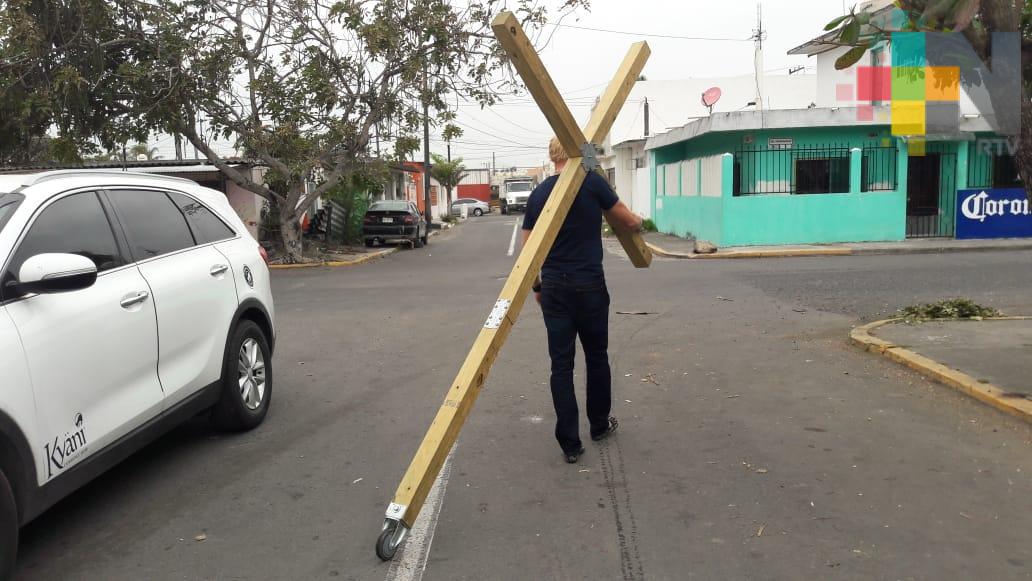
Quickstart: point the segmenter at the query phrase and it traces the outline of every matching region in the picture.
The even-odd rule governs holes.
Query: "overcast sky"
[[[553,30],[555,34],[540,56],[583,127],[589,117],[591,104],[611,78],[631,43],[647,39],[653,53],[643,73],[650,81],[733,76],[753,73],[754,44],[749,41],[757,22],[757,2],[750,0],[592,0],[591,12],[579,12],[562,21],[563,25],[658,35],[736,39],[740,41],[692,40],[591,31],[563,26]],[[453,142],[452,156],[463,156],[469,167],[485,167],[494,151],[498,167],[539,165],[547,159],[545,145],[551,133],[543,116],[526,96],[482,111],[475,105],[460,105],[458,121],[465,131],[460,143]],[[787,74],[788,66],[814,66],[813,58],[787,56],[787,51],[817,36],[828,22],[845,11],[842,0],[763,0],[763,18],[767,36],[763,49],[767,74]],[[431,150],[444,154],[444,142],[433,141]]]

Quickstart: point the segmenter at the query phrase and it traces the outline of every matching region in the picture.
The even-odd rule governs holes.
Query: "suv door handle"
[[[149,292],[145,291],[140,291],[140,292],[124,296],[120,302],[121,307],[127,309],[144,302],[149,298]]]
[[[229,270],[229,266],[224,264],[218,264],[211,267],[210,272],[211,276],[216,277],[221,275],[225,273]]]

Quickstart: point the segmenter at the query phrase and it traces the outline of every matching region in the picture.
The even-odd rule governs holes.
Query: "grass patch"
[[[1000,316],[1002,314],[997,309],[976,304],[969,299],[958,298],[944,300],[934,303],[930,303],[907,307],[899,310],[899,316],[907,323],[916,323],[931,320],[939,320],[943,319],[952,320],[974,319],[975,320]]]
[[[644,219],[642,225],[642,227],[645,232],[657,232],[658,229],[655,223],[652,219]]]

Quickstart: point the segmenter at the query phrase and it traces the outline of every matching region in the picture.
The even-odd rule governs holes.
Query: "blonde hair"
[[[549,154],[550,160],[554,163],[560,163],[568,161],[568,156],[557,138],[553,136],[549,143]]]

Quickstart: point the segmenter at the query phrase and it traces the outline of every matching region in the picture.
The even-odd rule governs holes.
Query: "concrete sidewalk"
[[[893,254],[934,254],[954,252],[970,252],[1012,250],[1032,250],[1032,239],[964,240],[957,240],[944,238],[914,239],[899,242],[851,243],[820,245],[791,245],[720,248],[716,254],[694,254],[694,241],[666,234],[652,232],[644,235],[646,241],[655,254],[670,258],[697,259],[748,258],[765,258],[806,256]]]
[[[956,388],[1001,410],[1032,421],[1032,380],[1029,375],[1032,350],[1032,318],[1016,317],[985,320],[935,321],[917,324],[906,324],[883,321],[855,329],[851,335],[854,342],[869,350],[881,353],[941,382]]]

